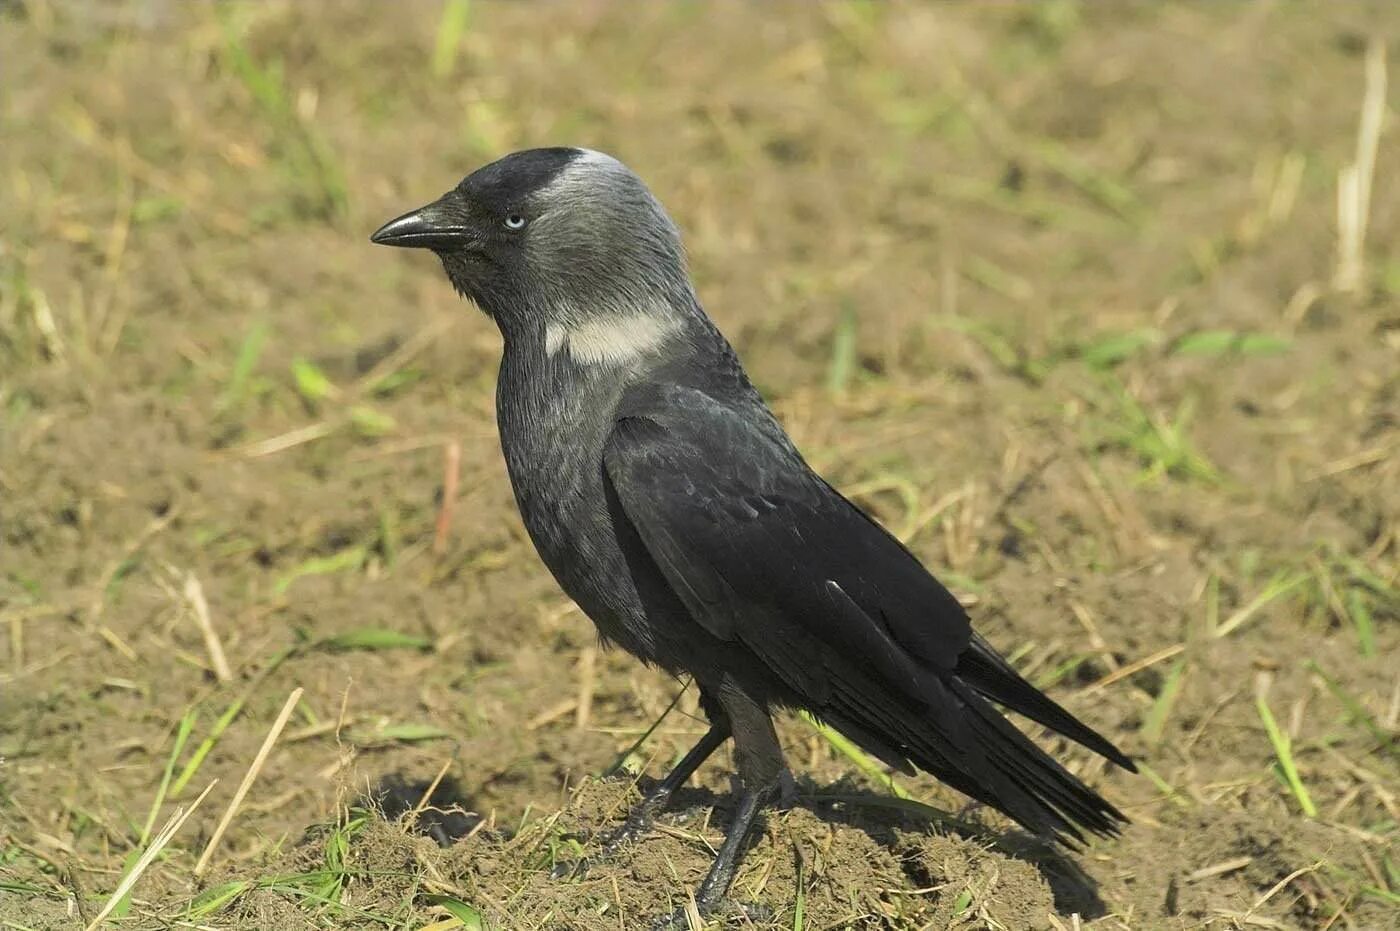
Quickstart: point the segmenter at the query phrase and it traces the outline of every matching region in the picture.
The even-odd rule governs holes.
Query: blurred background
[[[699,294],[813,464],[899,535],[965,601],[979,628],[1033,680],[1144,763],[1141,777],[1113,773],[1066,745],[1053,747],[1134,819],[1123,837],[1069,857],[1042,850],[934,781],[890,776],[801,718],[781,731],[804,801],[767,819],[733,894],[763,907],[724,926],[790,928],[1382,928],[1400,924],[1397,523],[1400,519],[1400,218],[1391,72],[1400,13],[1393,2],[1045,3],[94,3],[0,2],[0,925],[71,929],[111,915],[129,927],[632,928],[686,900],[726,817],[727,749],[702,770],[676,821],[620,859],[568,880],[549,876],[624,812],[633,781],[591,777],[662,772],[701,730],[693,690],[596,646],[592,625],[563,598],[523,537],[494,429],[495,328],[453,293],[430,256],[371,247],[367,235],[384,220],[439,195],[476,167],[517,148],[574,143],[614,153],[647,180],[684,230]],[[398,821],[365,814],[365,797],[394,775],[380,802]]]

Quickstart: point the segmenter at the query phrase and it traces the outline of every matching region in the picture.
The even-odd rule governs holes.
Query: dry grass
[[[725,755],[681,798],[682,813],[618,861],[554,879],[623,814],[643,773],[658,775],[703,729],[693,692],[604,651],[528,550],[498,458],[491,399],[497,338],[423,260],[370,248],[366,232],[509,148],[570,141],[615,151],[649,179],[685,229],[700,293],[811,460],[932,565],[1021,671],[1142,760],[1144,776],[1130,779],[1052,740],[1053,747],[1135,819],[1124,836],[1069,857],[1046,851],[929,780],[897,778],[801,718],[781,730],[804,802],[768,818],[734,890],[759,909],[726,925],[767,928],[1381,928],[1400,922],[1400,684],[1394,668],[1400,600],[1400,265],[1387,251],[1400,226],[1386,60],[1393,62],[1394,4],[810,4],[786,6],[463,4],[77,4],[0,2],[0,203],[0,927],[627,928],[688,903],[727,816]],[[400,822],[365,808],[367,785],[392,772],[411,780]],[[444,849],[413,833],[443,828],[470,835]]]

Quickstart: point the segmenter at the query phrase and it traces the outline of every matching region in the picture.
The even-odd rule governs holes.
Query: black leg
[[[710,869],[696,893],[696,903],[701,915],[708,915],[719,905],[730,886],[740,862],[743,850],[759,814],[778,794],[777,784],[753,789],[745,788],[740,796],[736,810],[724,840]]]
[[[751,698],[732,683],[724,683],[714,694],[728,720],[735,743],[735,759],[742,787],[732,821],[714,861],[696,893],[696,905],[702,917],[713,913],[722,902],[740,865],[747,841],[763,808],[777,796],[785,769],[782,753],[767,707]],[[686,928],[684,914],[678,912],[659,921],[654,928]]]
[[[622,846],[633,841],[650,830],[656,815],[665,809],[672,796],[730,735],[730,726],[727,718],[720,717],[676,765],[666,777],[647,792],[640,803],[632,809],[624,826],[610,837],[604,845],[604,856],[611,856]]]

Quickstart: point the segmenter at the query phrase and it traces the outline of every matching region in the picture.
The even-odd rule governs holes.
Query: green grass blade
[[[1036,677],[1033,683],[1036,688],[1043,690],[1051,688],[1073,672],[1090,659],[1090,654],[1076,654],[1063,661],[1053,668]]]
[[[1292,752],[1291,741],[1278,725],[1263,695],[1259,695],[1256,702],[1258,712],[1288,786],[1297,800],[1302,811],[1308,818],[1314,818],[1318,815],[1316,808],[1298,773]]]
[[[269,325],[264,321],[257,321],[252,326],[241,344],[228,381],[218,403],[219,409],[226,410],[236,406],[244,400],[249,388],[253,372],[260,357],[270,331]]]
[[[1306,573],[1289,574],[1281,571],[1270,579],[1261,592],[1219,625],[1214,632],[1215,637],[1223,637],[1240,628],[1254,617],[1267,604],[1295,588],[1311,577]]]
[[[233,701],[215,723],[209,734],[196,748],[176,779],[170,794],[178,796],[198,771],[203,762],[228,727],[241,711],[247,698],[246,694]]]
[[[397,423],[393,417],[369,405],[356,405],[351,407],[349,413],[350,423],[355,432],[362,436],[371,438],[387,435],[397,430]]]
[[[871,757],[846,737],[824,723],[807,711],[800,711],[799,716],[804,720],[834,748],[848,759],[870,779],[886,788],[890,793],[902,799],[912,799],[911,795],[896,783],[880,762]]]
[[[1254,356],[1272,355],[1287,351],[1292,345],[1288,339],[1263,333],[1242,333],[1231,330],[1207,330],[1186,334],[1176,341],[1170,349],[1174,355],[1213,357],[1236,354]]]
[[[1079,347],[1078,354],[1085,364],[1097,369],[1111,368],[1143,350],[1159,343],[1162,338],[1161,332],[1151,327],[1137,330],[1108,335]]]
[[[329,397],[336,393],[338,389],[322,369],[308,359],[298,356],[291,361],[291,371],[296,389],[305,400],[313,404]]]
[[[1338,554],[1337,559],[1348,571],[1356,581],[1368,587],[1376,597],[1389,604],[1400,606],[1400,591],[1393,582],[1383,579],[1358,559],[1345,554]]]
[[[411,743],[450,738],[453,733],[439,726],[423,723],[403,723],[387,725],[376,729],[366,736],[376,742],[394,742]]]
[[[464,931],[484,931],[485,926],[482,914],[478,909],[454,897],[443,895],[428,895],[423,898],[430,904],[436,905],[444,909],[453,917],[461,921]]]
[[[217,913],[227,907],[255,886],[251,880],[235,880],[205,890],[191,900],[186,909],[186,918],[192,920],[204,918]]]
[[[827,388],[832,395],[842,394],[848,389],[856,368],[857,358],[857,317],[853,308],[847,307],[838,319],[832,338],[831,354],[828,366]]]
[[[1313,660],[1309,659],[1304,665],[1320,678],[1328,689],[1346,709],[1351,718],[1362,725],[1379,745],[1380,750],[1389,753],[1394,753],[1397,746],[1397,735],[1386,730],[1363,705],[1336,680],[1327,673]]]
[[[1138,769],[1162,794],[1165,798],[1180,807],[1185,808],[1191,807],[1191,802],[1182,792],[1167,781],[1151,767],[1141,760],[1137,760]]]
[[[1114,213],[1131,225],[1138,226],[1145,220],[1146,207],[1133,191],[1124,184],[1083,162],[1061,143],[1048,138],[1033,139],[1030,145],[1045,165],[1079,188],[1090,198]]]
[[[1143,740],[1150,746],[1155,746],[1161,741],[1167,721],[1177,698],[1180,694],[1187,665],[1187,658],[1183,656],[1177,660],[1168,673],[1159,693],[1144,719],[1141,729]]]
[[[433,645],[432,641],[426,638],[386,628],[364,627],[328,637],[317,642],[318,646],[335,651],[349,651],[358,650],[375,651],[401,649],[430,650]]]
[[[200,743],[184,766],[171,789],[171,795],[178,796],[198,771],[204,760],[227,728],[240,713],[248,698],[264,679],[274,671],[294,652],[295,648],[289,646],[273,656],[269,662],[263,667],[243,694],[233,701],[215,723],[209,735]]]
[[[434,49],[431,61],[431,72],[434,77],[440,79],[449,77],[454,69],[462,38],[466,31],[469,19],[470,7],[470,0],[448,0],[444,4],[436,32]]]
[[[1357,635],[1360,653],[1364,656],[1374,656],[1376,652],[1374,622],[1365,594],[1359,588],[1351,588],[1347,590],[1346,609]]]
[[[159,811],[164,803],[170,787],[175,765],[184,747],[197,720],[198,714],[195,708],[189,708],[180,720],[172,749],[168,757],[158,789],[139,839],[138,848],[144,848],[148,841]]]
[[[602,772],[602,778],[607,778],[622,770],[628,759],[638,752],[645,743],[676,706],[691,684],[691,680],[687,680],[686,684],[676,695],[658,717],[628,748],[618,755],[608,767]]]
[[[306,560],[279,577],[274,584],[273,590],[276,595],[283,595],[298,580],[306,576],[319,575],[358,570],[363,565],[368,554],[368,548],[362,545],[351,547],[331,555],[315,557]]]
[[[125,880],[140,860],[145,850],[144,843],[129,851],[123,862],[118,882]],[[111,910],[110,917],[116,919],[124,918],[130,913],[131,899],[133,890],[128,890],[125,894]]]
[[[800,848],[794,845],[794,854],[796,861],[796,894],[792,926],[792,931],[804,931],[805,923],[805,884],[806,880],[805,871],[805,861],[802,855]]]

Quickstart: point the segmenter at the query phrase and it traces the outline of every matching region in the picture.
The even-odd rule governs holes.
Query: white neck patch
[[[566,347],[575,362],[584,365],[621,366],[657,351],[679,328],[679,321],[665,316],[650,314],[601,316],[569,326],[551,323],[545,327],[545,351],[550,358]]]

